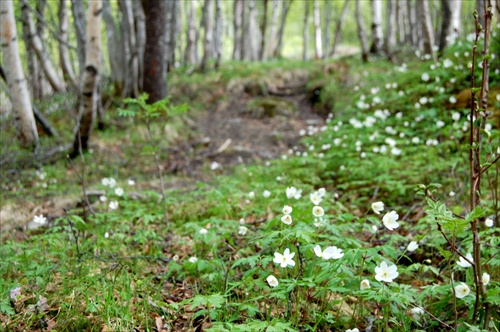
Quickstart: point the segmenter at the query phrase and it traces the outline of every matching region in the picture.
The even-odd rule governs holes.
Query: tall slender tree
[[[1,45],[6,78],[9,89],[15,126],[17,135],[19,142],[22,147],[32,147],[38,144],[38,135],[26,80],[22,68],[19,52],[18,41],[14,13],[13,0],[4,0],[0,2],[0,27]]]
[[[73,143],[73,150],[70,156],[76,157],[81,150],[87,150],[90,137],[93,130],[97,109],[97,104],[100,103],[99,96],[100,67],[101,49],[101,28],[102,6],[101,0],[94,0],[89,2],[87,18],[86,41],[86,53],[85,70],[83,74],[83,83],[81,93],[81,101],[78,114],[76,130]]]
[[[386,33],[384,43],[385,51],[388,57],[392,59],[392,53],[396,45],[396,31],[397,27],[396,22],[397,24],[396,13],[396,0],[387,0],[387,18]]]
[[[348,11],[349,5],[349,0],[345,0],[341,13],[337,20],[336,24],[334,40],[333,43],[331,53],[332,57],[335,53],[338,45],[339,44],[342,31],[342,27],[343,27],[346,15]]]
[[[186,32],[187,34],[186,43],[185,58],[184,60],[186,64],[197,64],[197,39],[196,18],[196,14],[195,10],[196,0],[189,0],[185,2],[187,9],[186,8],[187,18],[187,28]]]
[[[315,36],[315,55],[316,59],[322,59],[323,57],[323,49],[321,31],[320,7],[319,1],[318,0],[314,0],[313,6],[314,4],[313,13],[314,18]]]
[[[309,38],[309,16],[310,18],[309,11],[310,5],[309,1],[304,1],[304,10],[303,31],[303,61],[305,61],[309,60],[308,52]]]
[[[276,47],[277,33],[277,28],[279,13],[279,0],[272,0],[271,17],[269,32],[269,38],[267,55],[270,56],[274,56]]]
[[[166,52],[166,47],[165,42],[167,30],[166,25],[168,2],[161,0],[142,0],[143,8],[145,17],[146,39],[146,44],[144,56],[144,72],[143,91],[149,94],[148,102],[152,103],[167,97],[168,92],[167,87]]]
[[[369,51],[364,22],[362,15],[361,6],[361,0],[356,0],[356,11],[355,15],[357,24],[357,29],[358,37],[360,41],[361,49],[361,53],[363,62],[367,62],[368,61],[368,57]]]
[[[380,53],[382,51],[383,41],[382,18],[382,0],[371,0],[372,18],[372,42],[370,50],[371,53],[376,54]]]
[[[212,0],[205,0],[204,9],[203,8],[204,14],[204,42],[203,55],[202,60],[200,66],[201,72],[206,70],[208,60],[213,57],[214,50],[213,43],[213,34],[214,12],[214,6]]]
[[[233,45],[233,57],[232,55],[233,60],[242,60],[242,44],[241,40],[242,30],[242,20],[243,0],[234,0],[233,7]]]
[[[68,40],[69,18],[67,6],[67,0],[60,0],[59,5],[59,32],[60,36],[59,49],[59,55],[61,67],[64,77],[73,87],[77,87],[78,83],[72,65],[69,55],[68,48]]]
[[[435,46],[434,32],[431,19],[428,0],[417,1],[418,10],[420,15],[419,19],[422,29],[422,36],[423,50],[425,54],[428,54],[434,57],[434,44]]]

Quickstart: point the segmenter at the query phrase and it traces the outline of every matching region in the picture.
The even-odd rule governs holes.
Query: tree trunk
[[[242,54],[241,45],[242,47],[241,38],[241,34],[242,26],[241,24],[243,4],[242,0],[235,0],[233,6],[233,14],[234,18],[233,23],[233,44],[234,42],[233,49],[233,60],[242,60]]]
[[[136,36],[136,44],[137,64],[137,85],[139,91],[143,91],[144,71],[144,55],[146,43],[145,18],[143,8],[140,0],[133,0],[133,9],[135,26]]]
[[[30,10],[29,5],[26,0],[20,0],[22,11],[25,12],[24,18],[28,21],[26,23],[30,35],[28,40],[32,41],[30,45],[35,52],[37,56],[40,61],[40,65],[45,75],[53,89],[58,92],[65,92],[66,88],[64,82],[57,72],[53,66],[51,61],[49,55],[45,49],[42,42],[35,29],[35,25],[32,19]]]
[[[5,65],[5,74],[9,89],[12,106],[13,116],[16,128],[16,133],[21,147],[32,147],[38,145],[38,136],[31,104],[27,83],[22,68],[19,52],[13,4],[13,0],[2,0],[0,3],[0,26],[1,44],[3,56],[3,61]]]
[[[392,52],[394,51],[396,44],[396,27],[397,29],[396,20],[396,0],[387,0],[387,21],[385,41],[384,43],[385,47],[385,51],[389,59],[393,58],[392,57]]]
[[[169,7],[168,12],[169,18],[167,26],[168,26],[167,39],[167,53],[168,51],[167,69],[168,71],[172,71],[175,67],[176,57],[177,33],[177,25],[178,23],[177,10],[180,5],[178,0],[170,0],[169,3]]]
[[[406,33],[405,18],[404,16],[405,12],[402,7],[403,5],[401,0],[396,0],[396,23],[398,34],[398,40],[400,44],[404,42],[407,42],[406,37]]]
[[[277,45],[275,49],[274,56],[276,57],[281,56],[282,47],[282,43],[285,25],[287,16],[289,12],[291,6],[293,2],[293,0],[284,0],[282,3],[282,12],[279,31],[278,32]]]
[[[331,2],[332,1],[329,0],[325,1],[325,9],[324,14],[325,20],[323,38],[324,52],[326,58],[330,53],[329,52],[330,35],[331,15],[331,10],[332,10],[331,6]]]
[[[60,0],[59,7],[59,32],[60,36],[59,49],[59,55],[62,72],[65,79],[68,80],[71,85],[76,88],[78,85],[74,71],[69,56],[67,44],[68,40],[68,29],[69,23],[67,5],[66,7],[67,0]]]
[[[310,5],[308,0],[303,2],[305,7],[304,11],[303,32],[303,61],[308,61],[309,57],[308,56],[309,34],[309,11]]]
[[[98,91],[100,72],[101,42],[101,25],[102,5],[101,0],[94,0],[89,3],[87,18],[87,28],[86,32],[87,40],[86,60],[85,69],[83,76],[83,84],[81,94],[81,102],[77,122],[77,126],[73,144],[73,150],[71,155],[73,158],[77,156],[80,150],[88,150],[88,142],[93,129],[96,114],[97,104],[100,103]]]
[[[185,63],[193,65],[197,63],[196,54],[196,32],[197,34],[196,27],[196,19],[195,8],[196,0],[189,0],[185,2],[187,9],[186,11],[187,15],[187,35],[186,42],[187,40],[185,55]]]
[[[276,43],[277,26],[279,13],[278,9],[279,1],[277,0],[272,0],[272,10],[270,26],[269,35],[268,49],[267,53],[268,57],[275,55]]]
[[[47,9],[47,0],[40,0],[36,2],[36,15],[35,33],[38,37],[40,41],[47,40],[47,30],[45,18]],[[51,93],[53,89],[50,84],[47,80],[45,76],[46,75],[43,70],[38,70],[36,78],[38,84],[41,88],[41,95],[44,96]],[[63,77],[59,77],[64,86]],[[29,9],[33,10],[32,7]]]
[[[323,57],[323,50],[322,43],[321,28],[320,11],[319,4],[318,0],[314,0],[314,11],[313,15],[314,15],[315,37],[315,55],[316,59],[322,59]]]
[[[428,0],[417,1],[417,6],[419,6],[419,11],[420,17],[419,17],[422,28],[422,34],[423,50],[425,54],[428,54],[434,57],[433,46],[434,48],[434,33],[432,25],[430,13]]]
[[[408,25],[407,34],[407,40],[410,41],[412,46],[417,47],[418,45],[418,32],[419,26],[416,19],[416,8],[413,4],[411,0],[407,0],[406,3],[407,4],[406,9],[407,27]]]
[[[263,18],[262,18],[260,30],[261,30],[261,42],[259,50],[259,60],[262,61],[266,58],[266,43],[265,45],[266,39],[267,20],[268,14],[268,6],[269,0],[264,0]]]
[[[167,11],[168,5],[167,1],[159,0],[142,0],[145,17],[146,31],[146,44],[144,56],[144,74],[143,91],[149,94],[148,102],[153,103],[167,97],[167,82],[166,59],[166,50],[165,43]]]
[[[358,39],[359,37],[361,48],[361,53],[363,62],[367,62],[368,60],[368,55],[369,51],[364,22],[362,15],[361,8],[361,0],[356,0],[356,13],[355,13],[357,25]]]
[[[215,23],[214,44],[216,61],[215,68],[219,68],[221,60],[222,54],[222,46],[223,30],[222,9],[221,0],[215,0],[216,10],[215,19]]]
[[[249,52],[248,51],[247,39],[248,27],[247,29],[248,21],[246,15],[248,15],[247,10],[247,2],[243,0],[242,2],[241,17],[241,35],[240,44],[241,60],[248,60],[248,56]]]
[[[200,67],[200,69],[203,73],[206,69],[209,58],[213,57],[213,24],[214,8],[212,0],[205,0],[204,9],[204,33],[205,31],[204,40],[204,51]]]
[[[258,39],[259,37],[258,32],[257,15],[256,0],[247,0],[248,4],[248,29],[246,35],[248,42],[247,46],[249,47],[248,53],[249,57],[249,60],[254,61],[258,60],[259,56],[258,57],[259,52],[258,47],[259,44]]]
[[[81,77],[85,67],[86,38],[85,35],[86,25],[85,16],[85,12],[83,0],[71,0],[72,6],[73,19],[74,23],[77,42],[77,52],[79,64],[79,72]]]
[[[460,16],[461,14],[461,7],[462,3],[461,0],[441,0],[442,8],[442,21],[440,37],[439,44],[439,53],[442,53],[445,48],[454,43],[460,32],[461,24]]]
[[[26,53],[27,57],[28,71],[27,75],[28,81],[28,85],[31,91],[31,94],[34,99],[41,99],[43,96],[43,88],[40,80],[39,79],[41,70],[36,54],[32,50],[31,46],[32,42],[31,43],[32,36],[30,32],[30,28],[28,22],[30,21],[27,16],[31,13],[27,10],[23,10],[21,13],[21,17],[23,29],[23,36]]]
[[[338,44],[340,41],[341,34],[342,28],[344,24],[345,18],[348,10],[349,0],[345,0],[345,1],[341,14],[336,23],[336,27],[333,45],[332,44],[331,56],[335,55],[335,54]]]
[[[382,0],[371,0],[372,18],[373,16],[372,23],[372,44],[370,50],[371,54],[379,54],[382,50],[383,41],[382,20]]]
[[[115,23],[111,10],[110,0],[103,0],[103,12],[102,17],[106,26],[106,30],[109,60],[111,69],[111,75],[114,87],[114,93],[117,95],[122,95],[124,87],[126,69],[127,65],[125,60],[127,55],[123,47],[123,31],[120,31]]]
[[[478,21],[484,29],[485,25],[485,13],[484,0],[476,0],[475,5],[478,15]]]
[[[123,26],[127,38],[124,38],[124,42],[125,52],[127,56],[126,61],[126,79],[124,89],[124,96],[132,96],[136,97],[140,94],[139,85],[139,73],[138,75],[139,66],[138,61],[139,61],[137,49],[137,42],[134,18],[133,2],[128,1],[122,1],[123,11]]]

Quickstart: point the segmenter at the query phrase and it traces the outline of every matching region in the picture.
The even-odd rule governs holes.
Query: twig
[[[70,163],[73,169],[79,178],[81,183],[85,201],[88,207],[90,212],[95,216],[95,212],[93,210],[87,195],[85,180],[82,174],[79,173],[69,155],[66,155],[67,159]],[[86,164],[85,163],[82,150],[81,148],[79,149],[83,164],[84,165]],[[82,172],[84,172],[84,167],[83,165],[83,170]],[[78,135],[79,137],[79,132]]]
[[[440,223],[437,223],[438,227],[438,229],[441,233],[447,242],[451,247],[451,249],[470,264],[473,266],[476,265],[474,261],[471,261],[467,258],[458,250],[453,242],[452,243],[442,229],[442,227]]]
[[[81,261],[81,259],[82,255],[80,251],[79,244],[79,237],[75,230],[73,226],[74,224],[72,220],[69,217],[66,209],[63,209],[65,216],[68,221],[69,226],[74,238],[75,238],[75,241],[77,253],[77,257],[79,264]]]

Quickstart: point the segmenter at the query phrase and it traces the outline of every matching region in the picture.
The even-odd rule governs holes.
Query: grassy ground
[[[120,117],[112,108],[107,116],[113,125],[96,135],[93,152],[86,154],[84,163],[77,159],[73,168],[66,159],[36,168],[17,169],[13,161],[2,181],[3,214],[6,206],[29,205],[31,214],[48,213],[48,226],[22,232],[14,227],[2,235],[0,271],[0,320],[5,330],[110,331],[132,330],[281,331],[342,331],[355,328],[374,331],[447,331],[456,324],[465,332],[471,319],[475,293],[472,270],[456,265],[459,260],[437,228],[437,222],[442,223],[447,235],[463,255],[471,251],[472,236],[467,222],[445,221],[446,210],[465,216],[468,210],[468,95],[460,93],[470,85],[467,61],[471,46],[465,43],[453,47],[437,62],[402,56],[397,65],[380,60],[366,65],[353,58],[333,63],[308,63],[230,64],[206,76],[177,74],[170,83],[174,104],[188,102],[190,113],[168,120],[179,133],[189,131],[188,115],[193,118],[231,97],[227,89],[233,79],[250,79],[259,82],[278,66],[286,73],[298,69],[311,73],[307,87],[322,86],[315,109],[324,116],[324,125],[312,125],[297,134],[303,138],[276,160],[262,160],[223,171],[209,169],[211,159],[201,166],[201,176],[167,175],[166,212],[160,195],[155,163],[143,148],[152,144],[143,125]],[[486,287],[489,302],[498,308],[500,302],[498,245],[498,165],[486,172],[482,188],[483,211],[480,226],[484,269],[492,279]],[[483,163],[493,160],[498,153],[498,118],[492,118],[483,143]],[[153,141],[162,145],[162,161],[183,139],[164,140],[164,125],[152,125]],[[75,204],[81,190],[78,178],[83,174],[93,194],[91,201],[95,214],[89,212],[84,201]],[[498,115],[500,73],[491,71],[490,108]],[[384,281],[377,272],[384,261],[397,267],[398,276],[392,282]],[[398,215],[399,226],[391,231],[381,221],[390,210]],[[462,298],[455,298],[452,289],[464,282],[472,293]],[[418,184],[424,184],[442,206],[427,203]],[[61,98],[54,114],[53,119],[70,102]],[[491,330],[498,330],[499,314],[493,311]],[[384,203],[384,210],[377,215],[371,204],[380,201]],[[284,218],[284,205],[292,208],[290,226]],[[14,144],[5,155],[23,157]],[[331,258],[317,249],[339,248]],[[115,186],[102,184],[101,178],[116,178]],[[69,124],[61,120],[60,132],[68,132]],[[406,248],[412,240],[419,244],[417,250]],[[486,217],[495,220],[492,228],[485,224]],[[197,140],[195,130],[185,139]],[[45,137],[46,147],[55,141]],[[302,192],[292,195],[290,187]],[[116,210],[108,204],[117,201]],[[66,214],[60,207],[69,207]]]

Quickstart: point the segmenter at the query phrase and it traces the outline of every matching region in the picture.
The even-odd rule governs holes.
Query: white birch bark
[[[434,58],[434,52],[433,48],[435,44],[434,33],[429,9],[429,5],[428,0],[422,0],[417,2],[417,6],[419,7],[419,12],[420,16],[419,18],[422,29],[422,38],[423,52],[430,55]]]
[[[294,0],[283,0],[282,3],[282,10],[280,24],[277,40],[277,45],[275,49],[274,56],[281,56],[282,47],[284,31],[285,27],[286,19],[293,1]]]
[[[303,61],[308,61],[309,59],[308,53],[309,35],[309,9],[310,7],[309,0],[303,2],[305,7],[304,11],[303,30]]]
[[[102,18],[106,26],[106,34],[107,38],[108,54],[111,70],[111,75],[113,82],[115,93],[122,96],[124,86],[126,67],[125,55],[127,55],[123,48],[123,36],[112,15],[111,9],[110,0],[103,0],[103,9]]]
[[[372,18],[372,40],[371,53],[378,54],[382,49],[383,41],[382,18],[382,0],[371,0]]]
[[[24,16],[27,21],[26,23],[29,31],[30,37],[31,45],[30,45],[35,52],[39,60],[40,65],[47,79],[54,90],[58,92],[65,92],[66,90],[65,84],[63,80],[55,69],[50,59],[49,55],[44,47],[42,42],[35,29],[35,25],[33,21],[27,0],[20,0],[22,11],[26,13]]]
[[[242,50],[241,48],[242,44],[241,40],[242,36],[242,14],[243,4],[242,0],[235,0],[233,4],[233,60],[242,60]]]
[[[336,23],[336,27],[333,45],[332,46],[331,54],[332,56],[336,53],[337,46],[340,41],[341,34],[345,19],[348,9],[349,4],[349,0],[345,0],[345,1],[341,14],[338,19]]]
[[[140,93],[138,81],[138,70],[139,66],[138,61],[136,34],[134,23],[134,18],[133,3],[129,1],[122,1],[123,9],[123,19],[124,29],[128,38],[124,38],[124,47],[128,56],[126,59],[126,67],[127,69],[124,92],[128,95],[135,96],[139,96]]]
[[[418,34],[419,24],[417,23],[416,16],[416,9],[411,0],[407,0],[406,3],[406,17],[408,29],[407,30],[407,40],[411,42],[411,43],[414,47],[418,46]]]
[[[200,68],[203,72],[206,69],[208,60],[210,58],[213,56],[213,24],[214,8],[212,0],[205,0],[204,11],[204,28],[205,32],[204,39],[204,50]]]
[[[332,1],[329,0],[325,1],[325,7],[324,16],[325,20],[323,38],[323,45],[325,57],[329,55],[330,32],[331,16],[331,2]]]
[[[187,0],[185,3],[187,7],[187,32],[186,30],[187,35],[186,42],[185,59],[185,63],[190,65],[196,64],[197,61],[195,51],[196,53],[196,19],[195,8],[196,0]]]
[[[259,34],[257,22],[257,17],[256,0],[245,0],[248,1],[248,24],[247,26],[248,28],[246,35],[248,42],[247,46],[249,47],[248,52],[249,60],[254,61],[258,60],[258,48]]]
[[[76,133],[74,139],[72,157],[76,156],[81,149],[86,151],[88,144],[93,128],[96,116],[96,108],[99,101],[97,100],[98,94],[98,87],[100,75],[101,39],[101,25],[102,5],[101,0],[94,0],[89,2],[87,17],[87,45],[85,70],[83,76],[83,83],[81,97],[82,101],[79,108]]]
[[[396,21],[397,23],[396,16],[396,0],[387,0],[387,20],[385,40],[384,44],[387,55],[391,58],[393,52],[396,45],[396,27],[397,29]]]
[[[362,60],[365,62],[369,61],[368,60],[368,55],[369,51],[364,22],[362,15],[361,8],[361,0],[356,0],[356,11],[355,15],[357,24],[357,29],[358,37],[360,41]]]
[[[26,17],[29,13],[29,11],[21,11],[21,16],[23,31],[23,36],[25,48],[27,59],[28,70],[27,74],[28,84],[31,94],[34,99],[41,99],[43,96],[43,89],[40,78],[39,80],[40,74],[41,68],[40,68],[36,54],[32,51],[31,46],[31,35],[27,17]]]
[[[322,43],[321,26],[320,13],[319,2],[318,0],[314,0],[314,11],[313,15],[314,15],[315,37],[315,55],[316,59],[322,59],[323,57],[323,48]]]
[[[397,24],[396,22],[398,34],[398,42],[401,43],[405,41],[406,35],[405,16],[404,18],[405,12],[406,11],[402,9],[403,4],[401,0],[396,0],[396,18]]]
[[[31,147],[38,144],[38,135],[28,89],[27,82],[24,75],[19,54],[18,40],[14,15],[13,0],[4,0],[0,2],[0,31],[3,62],[5,65],[5,74],[9,89],[14,121],[16,128],[16,132],[19,142],[22,147]]]
[[[85,33],[86,29],[85,11],[83,0],[71,0],[73,17],[77,42],[77,51],[79,66],[80,78],[83,73],[85,66],[86,39]]]
[[[268,50],[267,53],[268,56],[275,54],[276,43],[277,33],[277,26],[279,14],[279,0],[272,0],[271,18],[269,32]]]
[[[78,85],[76,78],[71,62],[68,51],[67,42],[68,44],[68,30],[69,24],[67,4],[67,0],[60,0],[59,7],[59,32],[60,36],[59,49],[59,55],[61,68],[64,76],[74,88]]]

